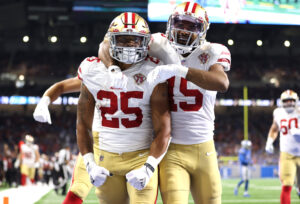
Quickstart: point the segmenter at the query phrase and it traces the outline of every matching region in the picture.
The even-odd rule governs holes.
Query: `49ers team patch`
[[[143,74],[139,73],[137,75],[136,73],[133,77],[135,81],[138,85],[142,84],[146,79],[146,78]]]
[[[202,64],[204,64],[208,61],[210,56],[209,55],[208,53],[203,53],[197,57],[199,58],[199,59]]]

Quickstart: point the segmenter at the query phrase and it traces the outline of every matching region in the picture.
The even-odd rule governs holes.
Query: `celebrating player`
[[[35,178],[36,167],[39,165],[40,154],[39,153],[38,147],[35,143],[34,145],[34,140],[33,136],[29,135],[25,135],[25,143],[21,145],[19,157],[15,164],[15,167],[18,167],[20,163],[21,165],[21,185],[26,186],[24,185],[28,185],[27,180],[28,179],[30,179],[31,183],[35,182],[34,178]]]
[[[240,186],[245,182],[244,198],[245,197],[250,197],[248,190],[249,185],[250,173],[251,173],[249,167],[252,163],[251,156],[251,148],[252,144],[251,141],[247,140],[243,140],[241,143],[242,148],[239,151],[239,157],[238,155],[240,165],[241,167],[241,179],[234,190],[234,194],[237,195],[238,195],[238,191]]]
[[[291,200],[290,196],[292,187],[295,180],[296,175],[296,171],[300,166],[300,130],[298,125],[299,121],[300,114],[299,109],[297,105],[298,101],[298,97],[297,93],[291,90],[286,90],[281,94],[280,98],[282,107],[276,108],[273,113],[273,122],[271,126],[269,131],[265,149],[269,153],[273,153],[274,151],[273,143],[276,139],[278,135],[278,132],[280,132],[280,160],[279,164],[280,174],[280,178],[282,185],[282,189],[280,199],[282,204],[290,204]]]
[[[189,2],[185,2],[176,6],[168,22],[166,35],[159,33],[152,35],[152,40],[149,47],[149,54],[159,58],[166,63],[170,63],[174,65],[165,65],[157,67],[149,76],[147,80],[159,80],[163,81],[168,78],[169,94],[171,103],[172,125],[172,141],[168,151],[160,166],[160,188],[164,204],[183,204],[188,203],[189,193],[191,191],[195,203],[207,203],[214,204],[221,203],[221,181],[213,138],[214,124],[214,108],[217,90],[223,92],[227,90],[229,85],[229,81],[225,71],[230,71],[231,58],[229,50],[223,45],[208,42],[205,40],[207,31],[209,27],[209,20],[205,9],[196,3]],[[100,57],[107,65],[112,64],[107,55],[108,44],[104,40],[100,47]]]
[[[160,84],[154,81],[150,83],[146,80],[148,73],[161,63],[157,60],[147,56],[147,48],[150,38],[150,31],[145,20],[135,13],[128,12],[120,15],[113,20],[108,31],[108,37],[111,43],[110,54],[118,66],[111,66],[108,70],[98,58],[87,58],[81,64],[78,71],[78,75],[82,82],[81,92],[78,103],[77,116],[77,142],[92,183],[97,186],[96,193],[101,204],[113,204],[133,203],[154,203],[157,195],[158,181],[157,167],[167,150],[170,137],[170,116],[169,112],[167,87],[166,83]],[[93,154],[93,141],[90,135],[94,113],[102,118],[98,125],[99,131],[99,140],[94,142],[94,149],[98,150],[100,147],[100,152]],[[118,80],[109,85],[110,73],[121,76]],[[153,139],[153,129],[155,135]]]

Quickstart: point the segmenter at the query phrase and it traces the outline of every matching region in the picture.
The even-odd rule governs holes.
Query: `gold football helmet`
[[[34,143],[34,139],[33,136],[29,135],[26,135],[25,138],[25,143],[29,145],[32,145]]]
[[[283,92],[280,97],[281,102],[282,106],[287,112],[287,113],[291,113],[295,110],[297,106],[298,100],[299,99],[297,93],[291,90],[287,90]]]
[[[189,2],[185,2],[176,6],[168,21],[166,34],[171,43],[175,48],[179,54],[184,54],[192,52],[194,48],[200,45],[205,40],[207,29],[208,31],[210,25],[206,10],[197,3]]]
[[[150,40],[150,36],[151,36],[149,27],[146,21],[142,17],[135,13],[129,12],[125,12],[116,17],[111,23],[107,32],[110,42],[110,50],[109,50],[111,57],[123,63],[127,64],[131,64],[136,63],[142,60],[147,56],[148,50],[148,44]]]

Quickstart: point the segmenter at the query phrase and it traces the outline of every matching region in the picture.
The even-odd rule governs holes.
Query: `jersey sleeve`
[[[227,47],[223,45],[219,44],[215,44],[214,43],[215,51],[218,55],[217,61],[216,62],[217,64],[221,64],[224,68],[224,71],[229,71],[231,66],[231,54]]]
[[[167,38],[163,33],[156,33],[151,35],[151,40],[149,44],[149,52],[148,50],[149,55],[150,55],[159,59],[165,64],[181,64],[181,62],[180,58],[178,54],[173,47],[172,47]]]
[[[89,76],[91,72],[91,68],[92,68],[94,64],[100,62],[100,59],[96,57],[88,57],[84,59],[79,66],[77,73],[78,73],[78,77],[82,82],[86,81],[83,79],[85,79]]]

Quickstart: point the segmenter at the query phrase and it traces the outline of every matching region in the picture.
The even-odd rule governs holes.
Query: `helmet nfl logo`
[[[202,64],[204,64],[208,61],[209,57],[208,53],[203,53],[197,57],[199,58],[199,59]]]
[[[135,81],[138,85],[142,84],[146,79],[146,78],[143,74],[139,73],[137,75],[136,73],[133,77]]]

